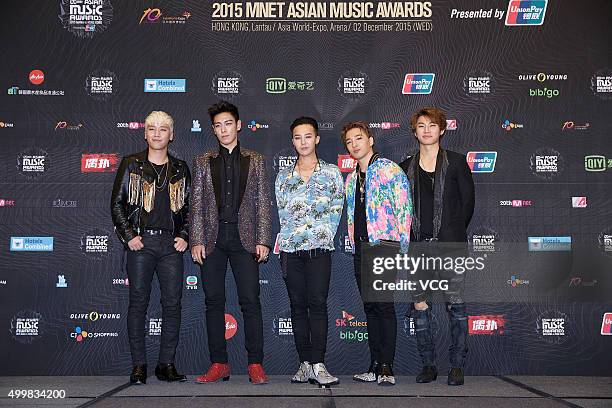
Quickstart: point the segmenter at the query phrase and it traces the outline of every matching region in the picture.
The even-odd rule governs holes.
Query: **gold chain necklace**
[[[162,165],[162,170],[158,173],[156,169],[154,164],[152,162],[151,165],[155,173],[156,173],[157,179],[156,179],[158,184],[161,184],[159,187],[156,184],[156,190],[158,191],[162,191],[165,187],[168,180],[168,172],[169,166],[167,166],[168,162],[167,162]],[[160,180],[161,174],[165,171],[163,170],[164,166],[166,170],[164,179],[163,183],[160,182]]]

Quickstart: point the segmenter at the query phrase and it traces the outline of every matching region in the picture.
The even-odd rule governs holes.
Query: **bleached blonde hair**
[[[145,118],[145,128],[152,124],[157,123],[164,124],[169,126],[171,131],[173,131],[173,123],[174,123],[173,119],[170,115],[165,112],[161,111],[153,111]]]

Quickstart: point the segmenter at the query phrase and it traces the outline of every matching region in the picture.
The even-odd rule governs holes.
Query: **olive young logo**
[[[536,74],[522,74],[518,75],[518,81],[535,81],[539,82],[552,81],[564,81],[568,79],[568,74],[552,74],[540,72]]]
[[[38,312],[30,310],[23,310],[16,313],[11,320],[10,325],[10,332],[13,339],[17,342],[23,344],[30,344],[37,339],[43,334],[43,316]]]
[[[591,76],[590,87],[595,96],[599,97],[601,99],[608,100],[612,100],[612,69],[601,69]]]
[[[64,28],[79,37],[84,38],[91,38],[96,33],[105,31],[111,23],[113,16],[113,9],[110,0],[60,0],[60,11],[59,18]]]
[[[530,167],[532,174],[543,180],[553,180],[557,175],[563,171],[564,167],[564,160],[558,151],[548,147],[536,150],[530,158]]]
[[[343,73],[338,80],[338,90],[342,96],[352,99],[358,99],[367,93],[367,89],[369,86],[369,78],[364,72],[350,70]]]
[[[112,96],[114,91],[116,91],[117,83],[118,82],[115,74],[108,70],[103,69],[95,71],[86,78],[85,87],[87,94],[96,100],[101,101],[107,100]]]
[[[493,74],[486,71],[472,71],[465,76],[463,80],[463,88],[466,95],[471,97],[474,99],[483,99],[494,91]]]
[[[85,320],[93,322],[100,320],[116,320],[121,318],[121,313],[100,313],[96,311],[92,311],[88,313],[70,313],[70,319],[75,320]]]

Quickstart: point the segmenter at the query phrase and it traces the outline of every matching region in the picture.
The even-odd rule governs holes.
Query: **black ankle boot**
[[[449,370],[448,378],[448,382],[447,380],[448,385],[453,386],[459,386],[464,384],[464,377],[463,372],[461,368],[453,368]]]
[[[160,381],[175,382],[183,382],[187,380],[186,376],[181,374],[177,373],[176,369],[173,363],[165,364],[160,363],[156,367],[155,372],[156,376]]]
[[[130,376],[130,383],[135,385],[139,385],[146,384],[147,374],[147,365],[145,364],[142,364],[138,365],[134,365],[133,368],[132,372]]]
[[[419,383],[428,383],[436,380],[437,378],[438,372],[436,366],[424,366],[422,369],[421,373],[416,377],[416,382]]]

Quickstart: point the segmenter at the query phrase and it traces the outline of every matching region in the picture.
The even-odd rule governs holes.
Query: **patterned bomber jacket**
[[[407,253],[410,238],[411,217],[413,213],[413,209],[408,180],[403,170],[393,161],[383,158],[377,158],[366,170],[365,190],[366,218],[369,242],[377,244],[382,240],[400,241],[401,253]],[[349,238],[354,252],[354,221],[355,199],[355,188],[357,181],[357,169],[350,174],[345,183],[347,206],[347,217]]]

